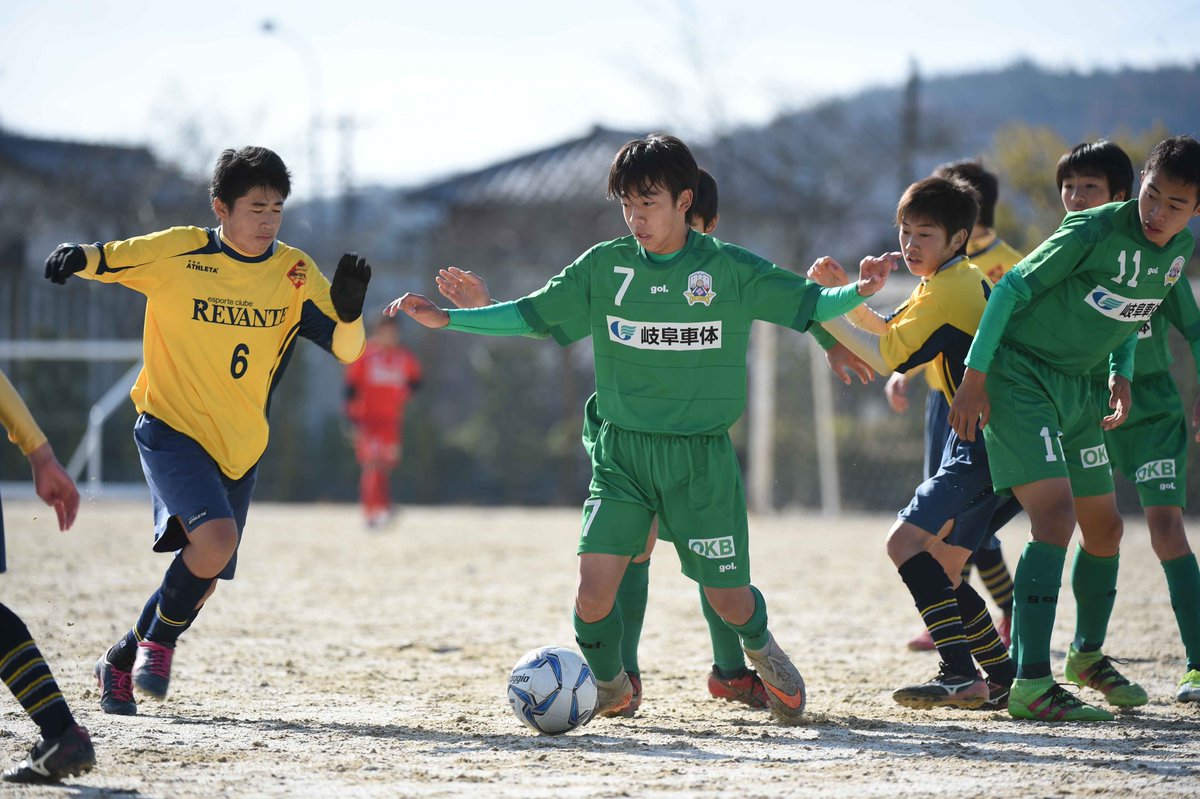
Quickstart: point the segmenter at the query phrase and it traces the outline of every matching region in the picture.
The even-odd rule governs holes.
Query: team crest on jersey
[[[306,283],[306,265],[304,261],[300,260],[291,268],[287,274],[288,278],[297,289]]]
[[[702,271],[697,271],[688,276],[688,287],[684,294],[690,307],[698,302],[708,306],[715,297],[715,293],[712,288],[712,276]]]
[[[1165,285],[1171,286],[1175,284],[1181,275],[1183,271],[1185,260],[1182,256],[1178,256],[1172,262],[1164,278]]]
[[[1143,300],[1131,299],[1115,294],[1100,286],[1095,286],[1085,297],[1085,303],[1107,317],[1121,321],[1134,322],[1149,320],[1162,301],[1157,299]]]

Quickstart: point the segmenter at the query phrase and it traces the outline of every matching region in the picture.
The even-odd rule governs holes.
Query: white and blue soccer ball
[[[510,674],[507,693],[513,712],[526,726],[542,734],[555,735],[567,732],[587,723],[595,713],[598,698],[595,678],[584,659],[574,651],[564,647],[548,646],[531,650],[519,659]]]

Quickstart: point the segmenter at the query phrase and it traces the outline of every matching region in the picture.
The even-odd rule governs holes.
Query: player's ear
[[[969,237],[970,231],[964,230],[956,231],[950,242],[952,249],[956,251],[962,248],[966,243]]]
[[[711,234],[717,227],[719,219],[719,213],[715,214],[705,227],[704,233]]]
[[[693,201],[693,191],[690,189],[684,189],[680,194],[677,203],[677,209],[685,213],[691,208]]]
[[[212,201],[212,209],[218,220],[223,224],[227,221],[230,215],[228,206],[219,198],[214,198]]]
[[[1119,190],[1112,196],[1111,202],[1122,202],[1126,200],[1126,195],[1123,190]]]

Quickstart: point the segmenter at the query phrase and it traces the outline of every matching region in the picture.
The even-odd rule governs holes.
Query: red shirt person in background
[[[421,383],[422,373],[419,361],[400,341],[399,327],[395,318],[382,317],[367,340],[364,355],[346,370],[346,414],[354,429],[355,454],[361,467],[360,498],[368,528],[386,525],[393,513],[390,491],[390,472],[398,465],[401,456],[404,412],[408,399]]]

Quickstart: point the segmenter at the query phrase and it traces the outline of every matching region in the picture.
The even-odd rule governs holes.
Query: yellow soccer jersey
[[[1002,240],[993,231],[984,236],[971,240],[968,244],[967,258],[985,274],[994,286],[1008,270],[1024,257]]]
[[[0,371],[0,424],[8,433],[9,440],[18,446],[24,455],[28,455],[48,440],[33,418],[28,408],[4,373]]]
[[[298,334],[312,340],[345,362],[356,360],[362,353],[364,336],[362,318],[352,323],[339,323],[329,295],[330,283],[304,252],[277,241],[261,257],[245,257],[220,237],[219,229],[178,227],[129,240],[84,246],[88,265],[79,275],[87,279],[120,284],[146,295],[143,347],[144,365],[130,393],[137,410],[154,416],[200,443],[229,478],[240,478],[259,460],[269,440],[267,415],[271,395],[291,355]]]
[[[888,367],[894,371],[905,372],[928,362],[926,374],[932,384],[935,379],[947,399],[951,401],[965,370],[964,362],[985,307],[992,286],[979,268],[964,258],[957,258],[944,265],[933,275],[920,281],[907,301],[898,307],[887,319],[888,330],[879,340],[880,353]]]
[[[993,286],[999,279],[1024,257],[1002,240],[992,231],[984,236],[971,240],[968,244],[967,259],[986,275]],[[941,374],[933,368],[925,369],[926,380],[932,390],[940,390],[948,396],[952,394],[942,380]]]

